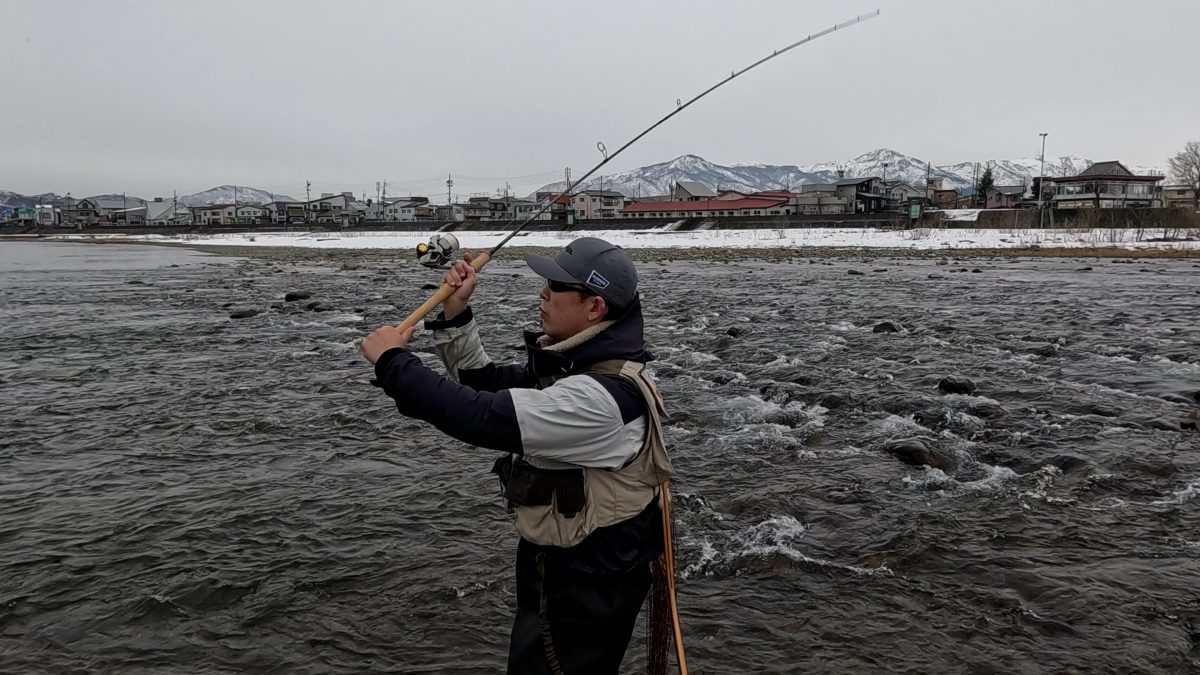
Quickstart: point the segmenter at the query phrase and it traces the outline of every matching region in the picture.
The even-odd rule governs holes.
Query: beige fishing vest
[[[582,372],[617,376],[636,385],[647,403],[647,431],[641,450],[629,464],[616,470],[583,467],[547,459],[527,458],[522,459],[535,467],[546,469],[582,469],[584,476],[584,501],[582,510],[572,515],[560,513],[557,507],[557,493],[548,506],[515,506],[517,529],[522,537],[536,544],[570,548],[579,543],[596,529],[622,522],[639,514],[659,492],[660,486],[671,478],[673,471],[666,451],[661,420],[666,416],[665,407],[654,383],[646,372],[645,364],[629,361],[611,360],[595,364]],[[543,378],[540,383],[543,388],[553,383],[554,378]]]

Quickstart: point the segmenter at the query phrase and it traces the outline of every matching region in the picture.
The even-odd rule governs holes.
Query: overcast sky
[[[80,195],[124,191],[148,198],[235,183],[303,197],[305,179],[315,191],[374,192],[374,181],[387,179],[393,194],[442,194],[446,172],[455,173],[455,193],[491,191],[508,180],[519,192],[532,190],[572,167],[577,176],[599,160],[596,140],[613,150],[675,105],[776,48],[848,18],[880,8],[881,17],[806,45],[735,81],[661,127],[604,169],[610,173],[693,153],[719,163],[807,164],[845,159],[884,146],[940,164],[1038,155],[1041,131],[1048,132],[1047,156],[1072,155],[1160,166],[1188,140],[1200,140],[1199,0],[878,0],[498,1],[96,0],[0,0],[0,189]]]

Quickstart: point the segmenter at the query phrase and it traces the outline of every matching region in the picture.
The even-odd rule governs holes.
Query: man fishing
[[[510,638],[508,673],[617,673],[652,580],[652,564],[663,552],[663,523],[660,508],[661,488],[672,474],[662,435],[663,404],[644,364],[652,358],[645,348],[637,272],[625,251],[598,238],[576,239],[554,258],[528,255],[525,262],[546,282],[539,295],[542,333],[526,333],[527,362],[497,366],[485,354],[469,301],[478,281],[469,253],[447,273],[443,282],[453,288],[436,320],[425,321],[448,375],[436,374],[406,349],[414,331],[385,326],[375,331],[362,344],[362,354],[375,365],[376,383],[395,401],[400,414],[428,422],[450,436],[473,445],[508,453],[494,464],[520,536],[516,562],[517,611]]]

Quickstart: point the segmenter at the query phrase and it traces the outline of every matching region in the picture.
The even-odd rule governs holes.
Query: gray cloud
[[[1186,141],[1199,137],[1200,88],[1190,67],[1200,4],[1190,0],[1135,3],[1104,0],[1029,0],[994,3],[942,0],[807,2],[509,2],[160,2],[7,0],[0,8],[0,88],[7,100],[0,118],[0,189],[86,193],[127,190],[146,197],[234,182],[301,196],[307,179],[319,190],[374,191],[374,180],[389,179],[393,192],[441,193],[445,172],[457,173],[455,192],[490,191],[510,178],[519,189],[537,187],[570,165],[578,172],[597,162],[596,140],[615,148],[653,120],[726,74],[808,33],[881,6],[881,18],[820,40],[740,79],[646,139],[612,165],[614,172],[692,152],[719,162],[809,163],[848,158],[875,147],[889,147],[939,163],[1037,155],[1040,131],[1050,132],[1048,152],[1160,165]]]

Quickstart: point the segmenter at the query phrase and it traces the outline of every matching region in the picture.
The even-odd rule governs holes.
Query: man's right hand
[[[443,302],[444,315],[446,319],[452,319],[467,308],[471,296],[476,286],[477,276],[475,269],[470,264],[474,257],[471,253],[463,251],[463,260],[456,263],[446,274],[443,280],[443,284],[448,284],[456,289],[454,293]]]

